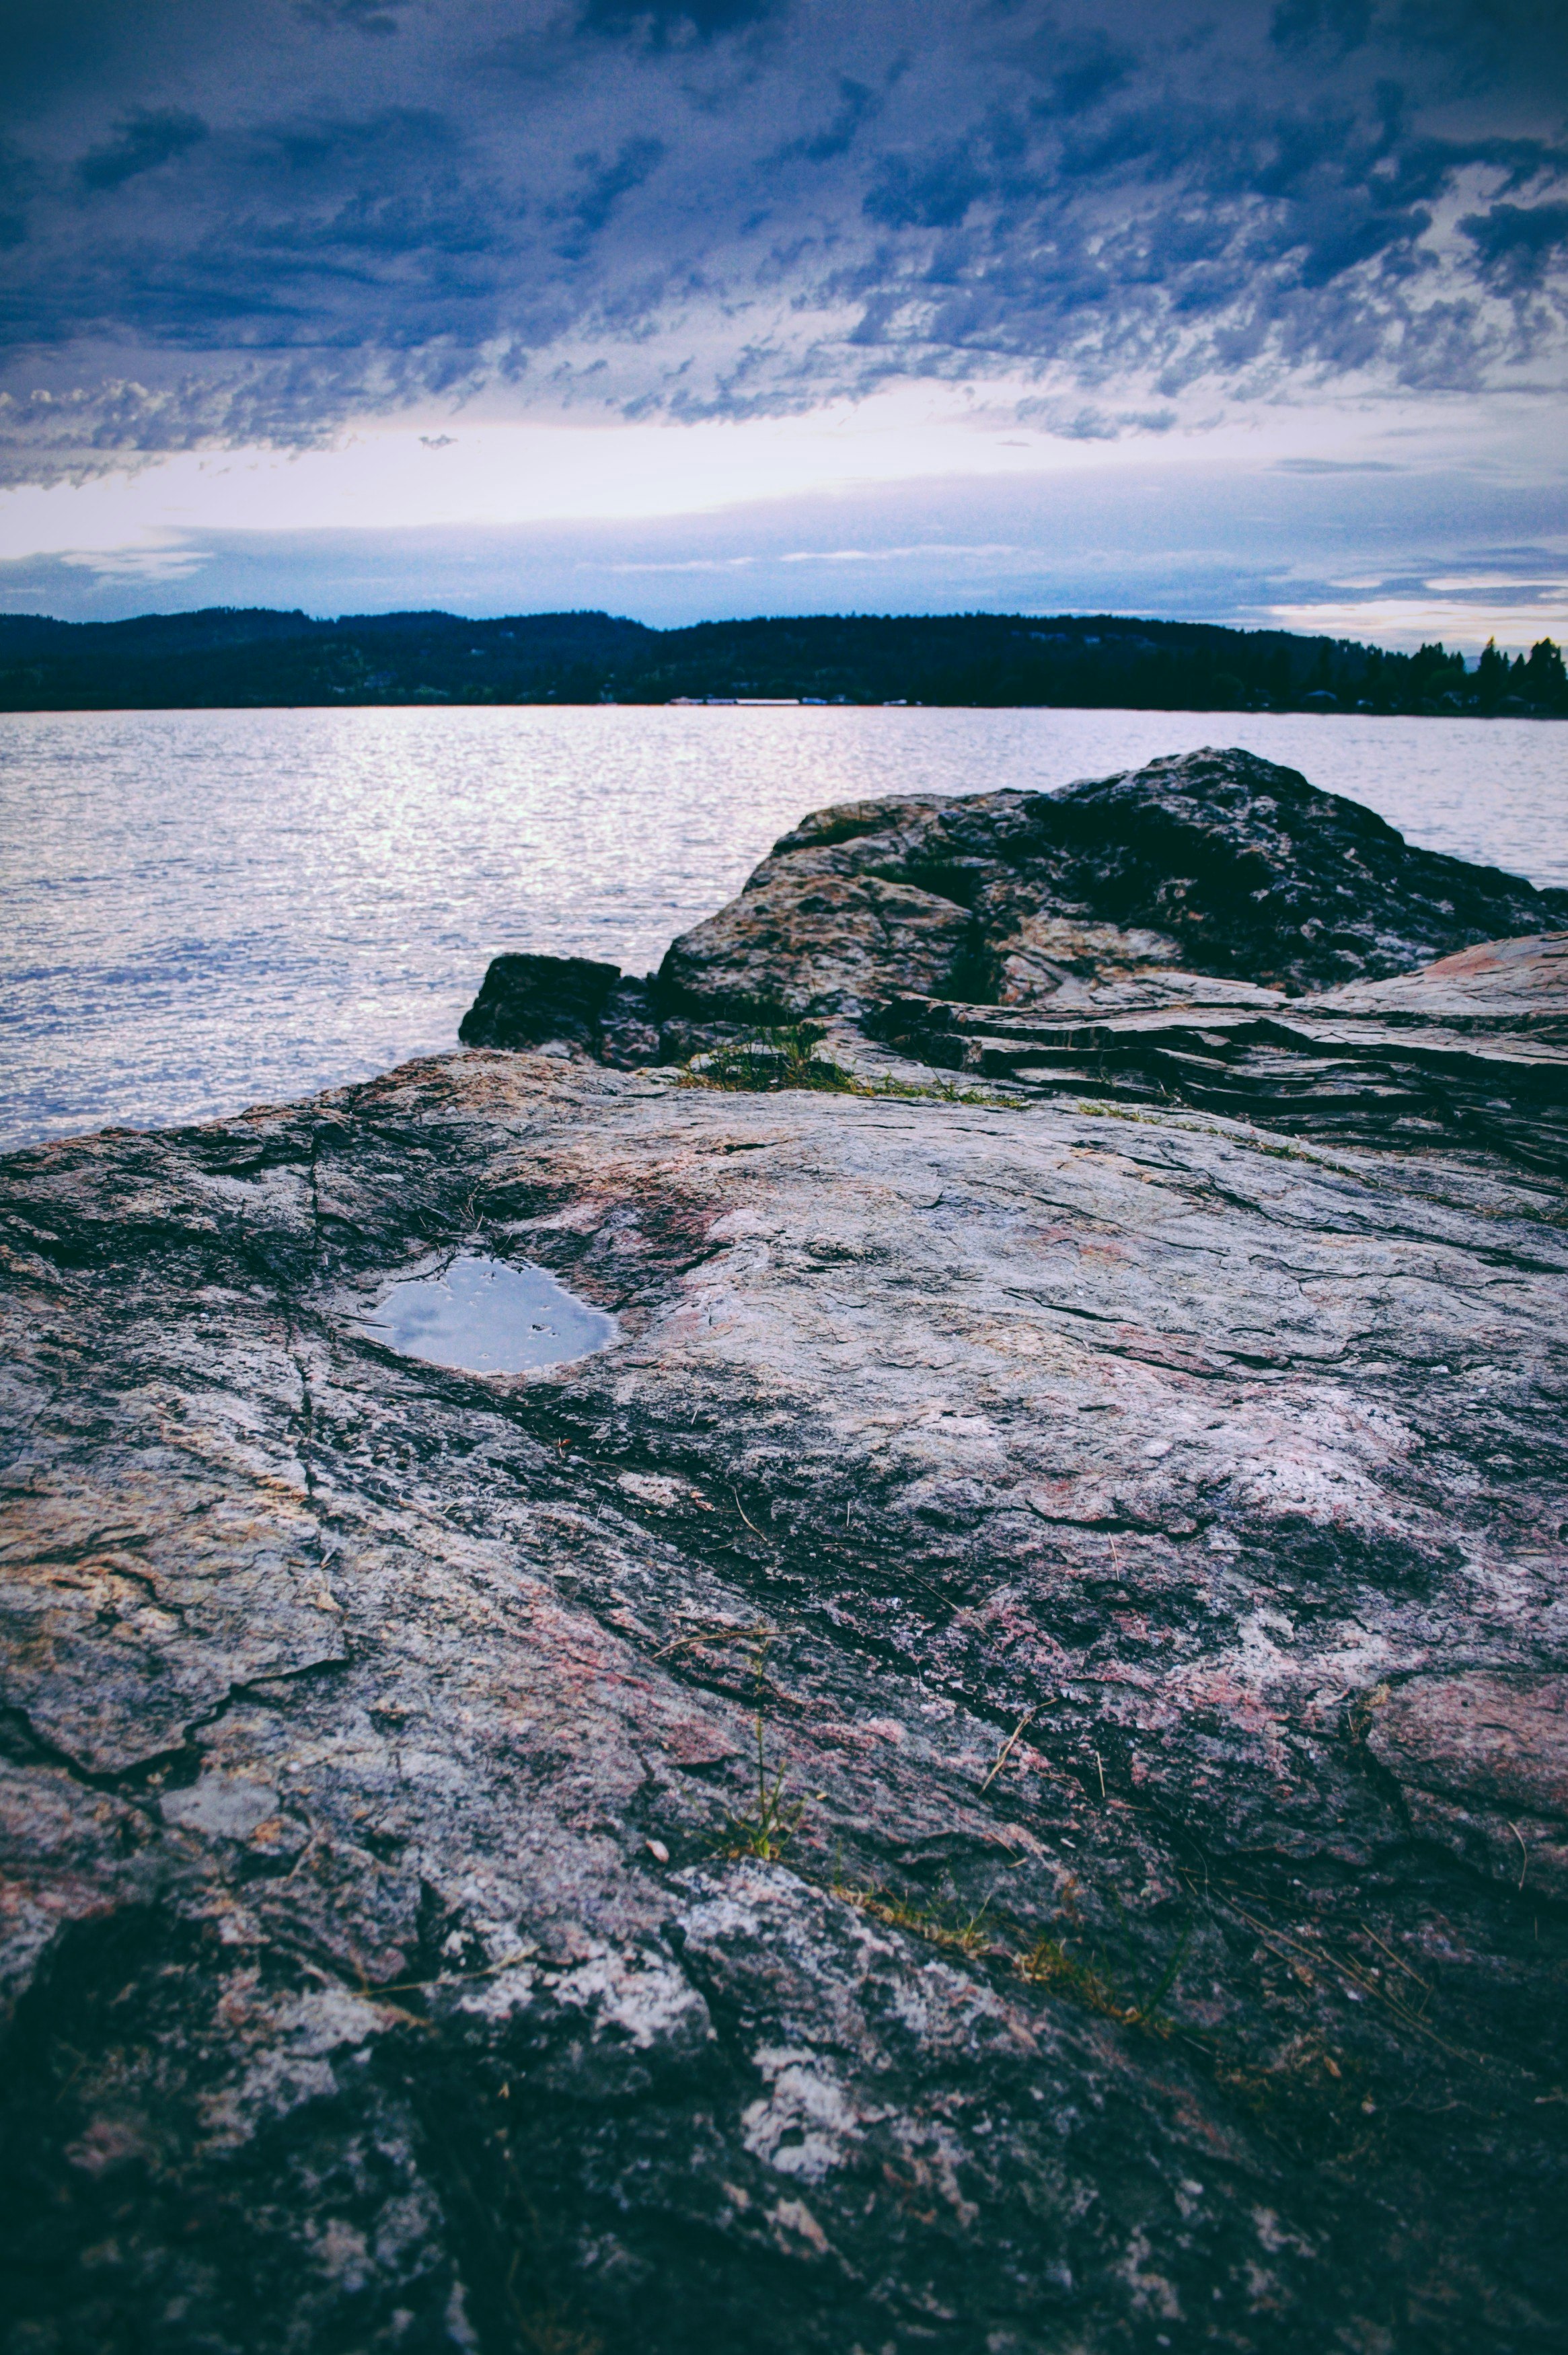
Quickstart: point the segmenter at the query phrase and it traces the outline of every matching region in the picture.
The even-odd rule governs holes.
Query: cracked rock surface
[[[1563,1187],[1486,1152],[1353,1150],[1175,1111],[709,1090],[543,1056],[475,1050],[298,1105],[158,1136],[115,1133],[14,1156],[2,1170],[7,1307],[1,1960],[5,2355],[403,2350],[1027,2355],[1175,2349],[1513,2355],[1563,2345],[1567,1919]],[[362,1321],[390,1282],[460,1250],[543,1266],[619,1323],[610,1348],[529,1377],[481,1377],[394,1354]]]

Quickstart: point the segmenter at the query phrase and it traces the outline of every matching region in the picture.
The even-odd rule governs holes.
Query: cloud
[[[660,48],[710,42],[757,26],[776,14],[782,0],[585,0],[578,22],[587,31],[624,38],[630,37]]]
[[[1485,275],[1513,291],[1544,284],[1553,259],[1568,248],[1568,203],[1542,203],[1528,208],[1499,201],[1484,212],[1462,217],[1457,227],[1477,246]]]
[[[1179,421],[1175,409],[1107,410],[1093,405],[1078,405],[1075,409],[1058,401],[1022,400],[1015,405],[1019,423],[1032,423],[1059,439],[1072,442],[1115,442],[1129,433],[1164,434],[1169,432]]]
[[[188,579],[204,569],[202,551],[185,543],[159,548],[69,551],[58,559],[65,568],[90,572],[97,583],[127,583],[140,589]]]
[[[624,141],[613,161],[606,165],[596,151],[581,154],[573,159],[575,166],[587,176],[584,190],[571,202],[567,212],[575,230],[563,250],[574,255],[581,254],[594,237],[604,229],[620,199],[641,187],[663,159],[666,152],[664,143],[656,137],[639,136]]]
[[[439,350],[384,355],[359,352],[301,356],[289,364],[243,358],[222,368],[189,369],[158,387],[107,375],[61,394],[41,388],[22,398],[0,392],[0,483],[80,481],[96,474],[145,465],[171,453],[194,450],[267,447],[301,451],[329,446],[346,417],[385,417],[425,397],[462,392],[452,354]],[[468,382],[476,386],[480,375],[471,366]]]
[[[40,476],[244,435],[310,448],[353,420],[408,409],[432,424],[465,407],[688,418],[781,414],[903,381],[1011,385],[1047,430],[1074,440],[1154,432],[1338,387],[1370,400],[1521,383],[1563,350],[1568,225],[1568,63],[1543,0],[1131,0],[1111,18],[1092,0],[930,0],[915,40],[903,0],[309,0],[261,12],[249,0],[209,0],[197,18],[169,0],[144,0],[134,44],[108,0],[57,0],[69,43],[37,0],[22,0],[27,69],[0,151],[0,466]]]
[[[109,191],[183,155],[208,136],[208,127],[199,115],[170,108],[138,111],[123,120],[113,139],[83,155],[77,164],[77,177],[85,187],[94,191]]]
[[[339,27],[374,37],[386,37],[398,32],[400,13],[405,0],[296,0],[298,14],[307,22],[331,27]]]
[[[779,152],[780,163],[801,158],[817,165],[847,154],[862,124],[878,112],[880,102],[875,91],[866,83],[848,75],[840,75],[838,81],[838,104],[831,121],[824,129],[808,137],[799,137],[786,144]]]
[[[1371,31],[1375,12],[1371,0],[1283,0],[1275,10],[1270,28],[1270,38],[1282,51],[1300,53],[1325,48],[1341,56],[1364,46]]]
[[[1101,27],[1092,27],[1085,31],[1059,39],[1058,62],[1050,77],[1050,90],[1056,112],[1070,118],[1089,110],[1131,81],[1137,63],[1134,52],[1114,44]]]

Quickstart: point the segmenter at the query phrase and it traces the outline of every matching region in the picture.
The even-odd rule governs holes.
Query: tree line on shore
[[[1560,650],[1547,638],[1511,658],[1490,644],[1474,670],[1438,643],[1407,655],[1346,639],[1115,616],[819,616],[709,623],[664,631],[596,612],[471,619],[433,611],[318,620],[300,612],[217,608],[106,623],[70,623],[38,616],[0,616],[0,709],[28,709],[444,704],[624,703],[784,698],[827,703],[1329,711],[1568,718],[1568,681]]]

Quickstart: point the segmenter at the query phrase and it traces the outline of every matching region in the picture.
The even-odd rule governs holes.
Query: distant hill
[[[664,631],[596,612],[548,613],[475,621],[434,611],[315,620],[303,613],[222,608],[102,623],[70,623],[37,616],[0,616],[0,710],[478,703],[663,703],[677,698],[789,698],[853,704],[912,703],[965,707],[1062,706],[1200,709],[1301,709],[1568,716],[1568,687],[1558,650],[1547,640],[1512,663],[1490,651],[1475,674],[1439,645],[1409,656],[1344,640],[1113,616],[808,617],[712,623]]]

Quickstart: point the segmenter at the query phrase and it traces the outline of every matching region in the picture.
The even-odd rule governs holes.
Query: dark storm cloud
[[[664,143],[657,138],[641,137],[625,140],[614,160],[605,164],[595,150],[574,157],[574,165],[586,176],[585,186],[567,209],[572,233],[562,242],[561,252],[574,259],[587,252],[597,234],[604,229],[621,198],[642,186],[667,154]]]
[[[1281,50],[1301,52],[1324,45],[1341,56],[1363,46],[1371,32],[1375,13],[1371,0],[1284,0],[1275,10],[1270,29],[1271,39]]]
[[[251,436],[306,445],[354,416],[522,384],[541,402],[600,401],[628,414],[753,415],[912,378],[976,381],[1002,372],[1038,384],[1037,419],[1072,435],[1145,432],[1199,381],[1260,397],[1304,380],[1451,391],[1561,346],[1568,243],[1568,48],[1556,0],[1237,0],[1217,13],[1195,0],[1107,11],[1084,0],[933,0],[918,22],[895,0],[142,0],[134,43],[107,0],[13,0],[19,38],[0,170],[0,325],[9,350],[0,434],[13,471],[94,466],[113,455]]]
[[[77,177],[85,187],[98,191],[116,190],[129,180],[180,156],[208,136],[208,124],[197,114],[167,108],[138,111],[120,123],[112,139],[81,157],[76,166]]]
[[[386,37],[397,33],[402,0],[297,0],[298,13],[307,21],[328,27],[341,27],[373,37]]]
[[[830,122],[814,134],[790,141],[779,151],[777,160],[785,163],[798,159],[819,165],[847,154],[862,124],[879,111],[879,96],[869,85],[848,75],[840,75],[838,82],[838,103]]]
[[[1527,209],[1503,201],[1493,205],[1485,214],[1470,214],[1461,218],[1459,228],[1477,246],[1486,274],[1510,288],[1537,287],[1545,281],[1552,264],[1568,246],[1568,203],[1543,203]]]
[[[747,28],[776,14],[784,0],[587,0],[577,21],[583,29],[623,37],[629,36],[660,46],[695,41],[705,42]]]

